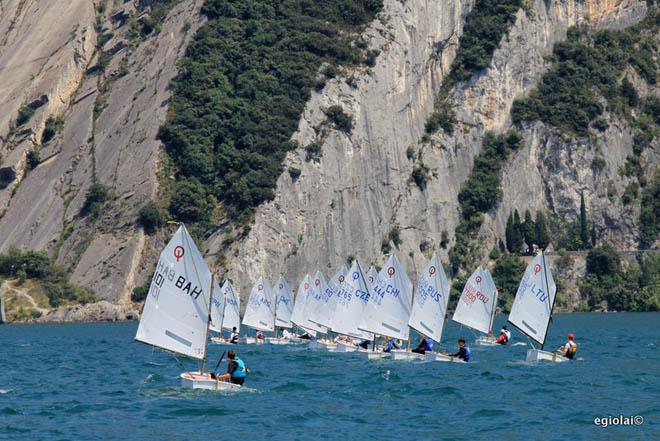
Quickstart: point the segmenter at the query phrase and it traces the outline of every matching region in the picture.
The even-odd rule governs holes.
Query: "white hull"
[[[213,337],[210,339],[211,343],[221,345],[234,345],[234,343],[232,343],[228,340],[220,337]]]
[[[267,338],[266,340],[268,344],[279,345],[284,345],[293,344],[294,342],[289,339],[278,338],[270,337],[272,338]]]
[[[393,360],[425,360],[425,354],[421,354],[405,350],[393,350],[391,352]]]
[[[263,344],[264,342],[264,340],[259,340],[254,337],[246,337],[245,340],[245,344]]]
[[[463,363],[467,363],[463,360],[449,355],[438,353],[429,352],[425,354],[425,359],[428,361],[437,361],[448,362]]]
[[[569,359],[557,353],[550,352],[537,349],[529,349],[526,354],[526,362],[550,361],[553,362],[562,362],[569,361]]]
[[[493,336],[484,336],[480,337],[475,340],[475,344],[481,346],[499,346],[501,345],[497,342],[495,337]]]
[[[390,357],[391,353],[390,352],[376,351],[368,351],[367,354],[367,358],[370,360],[376,360]]]
[[[181,374],[181,385],[183,388],[194,389],[198,389],[220,391],[235,391],[240,390],[241,386],[211,378],[209,373],[200,374],[199,372],[187,372]]]
[[[358,347],[354,345],[341,342],[337,342],[335,347],[333,351],[331,352],[353,352],[357,351]]]

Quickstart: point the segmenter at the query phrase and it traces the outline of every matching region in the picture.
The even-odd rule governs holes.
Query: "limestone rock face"
[[[354,118],[354,127],[350,135],[334,130],[324,141],[321,162],[306,162],[303,148],[289,154],[286,164],[303,170],[295,182],[286,172],[279,178],[276,199],[259,207],[253,227],[245,240],[232,246],[228,274],[245,297],[253,280],[262,274],[275,279],[279,273],[287,274],[294,287],[305,274],[318,268],[328,273],[340,267],[349,255],[358,257],[363,265],[385,262],[380,245],[392,226],[399,225],[403,242],[396,252],[410,275],[417,272],[428,255],[436,250],[445,259],[447,251],[439,247],[441,232],[446,230],[451,238],[460,216],[457,197],[487,130],[501,131],[509,125],[512,102],[532,90],[549,66],[544,59],[565,36],[568,28],[589,19],[592,26],[625,27],[642,19],[647,11],[644,1],[579,2],[567,0],[527,2],[525,10],[519,10],[514,24],[494,54],[490,67],[467,83],[455,88],[450,97],[455,106],[458,122],[452,136],[439,132],[427,143],[420,143],[428,115],[432,112],[434,93],[439,89],[453,59],[465,17],[473,2],[432,2],[409,0],[403,5],[397,1],[387,1],[381,21],[370,28],[371,45],[382,50],[373,70],[356,74],[356,88],[340,78],[329,82],[323,91],[312,95],[294,138],[303,146],[317,139],[316,128],[324,123],[323,109],[339,103]],[[485,255],[503,234],[509,210],[524,207],[550,209],[559,213],[576,212],[580,191],[585,190],[587,199],[597,195],[605,180],[616,179],[618,187],[625,184],[615,175],[631,148],[631,135],[625,128],[615,123],[602,137],[617,139],[605,147],[608,167],[595,175],[590,168],[595,151],[582,151],[574,142],[562,140],[540,124],[524,131],[526,147],[516,154],[504,173],[504,202],[487,217],[482,232]],[[629,210],[600,199],[591,206],[597,221],[607,222],[610,237],[620,245],[633,246],[636,239],[635,216],[616,216]],[[410,152],[421,157],[434,175],[423,192],[410,179],[415,163],[406,156]],[[220,233],[209,241],[210,250],[222,249]]]
[[[40,322],[94,322],[135,320],[139,319],[139,312],[131,305],[114,304],[107,301],[98,302],[84,305],[66,306],[62,306],[50,312],[38,320]]]
[[[549,67],[545,57],[571,26],[586,22],[602,28],[624,28],[644,18],[647,8],[644,0],[527,0],[494,54],[489,68],[454,88],[449,97],[455,108],[458,122],[452,135],[438,133],[421,143],[425,124],[454,58],[465,20],[475,1],[385,0],[384,10],[365,33],[371,48],[381,51],[373,67],[344,72],[311,95],[293,138],[302,147],[288,154],[284,167],[298,167],[303,173],[294,181],[286,171],[278,180],[275,199],[259,207],[249,233],[227,246],[224,227],[211,236],[202,247],[212,264],[218,254],[226,256],[226,274],[245,298],[253,282],[262,275],[274,280],[282,272],[295,287],[302,277],[319,269],[329,275],[353,255],[364,265],[384,262],[381,246],[390,229],[400,228],[401,245],[396,253],[412,277],[431,253],[436,252],[445,260],[460,216],[457,196],[470,171],[486,130],[502,131],[509,125],[512,102],[532,90]],[[0,252],[12,246],[47,250],[52,257],[72,270],[73,282],[93,288],[100,299],[128,305],[131,289],[149,277],[167,236],[164,232],[148,238],[135,223],[139,208],[158,193],[161,146],[155,136],[166,115],[169,96],[167,86],[190,39],[203,22],[199,13],[203,0],[182,0],[170,11],[159,32],[136,41],[128,31],[128,20],[136,15],[136,2],[116,2],[102,13],[89,1],[1,0],[0,11]],[[548,210],[558,216],[576,213],[582,193],[603,236],[623,248],[635,248],[639,203],[625,206],[608,198],[608,187],[621,194],[629,181],[618,172],[632,148],[632,133],[625,123],[614,119],[595,145],[573,141],[538,123],[524,127],[525,145],[508,163],[502,177],[503,201],[486,217],[480,235],[486,254],[502,235],[508,214],[513,209]],[[84,213],[85,195],[94,181],[109,186],[112,195],[95,219]],[[324,109],[339,104],[354,120],[350,135],[327,126]],[[63,310],[47,315],[60,318],[100,316],[109,307],[104,303],[84,309]],[[51,141],[41,142],[47,117],[63,115],[64,126]],[[423,162],[431,177],[423,190],[414,183],[412,171]],[[323,155],[318,162],[306,162],[304,146],[321,141]],[[35,169],[27,171],[26,156],[31,149],[39,149],[41,161]],[[21,125],[14,124],[21,108],[34,106],[34,115]],[[658,161],[657,141],[644,153],[651,164]],[[648,89],[631,76],[641,95],[658,94],[657,88]],[[606,166],[597,170],[591,166],[596,156],[604,158]],[[439,247],[442,231],[448,232],[449,246]]]

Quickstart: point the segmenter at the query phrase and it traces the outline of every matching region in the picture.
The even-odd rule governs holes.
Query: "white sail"
[[[273,331],[275,319],[275,295],[268,281],[261,276],[252,288],[243,320],[243,324],[257,330],[266,331]]]
[[[409,322],[409,326],[426,336],[437,342],[441,340],[449,296],[449,283],[442,266],[435,253],[424,267],[418,277],[411,315]]]
[[[210,329],[216,332],[221,333],[226,301],[217,279],[214,279],[213,286],[213,292],[211,304],[211,316],[210,314],[211,321],[209,325]]]
[[[313,283],[310,276],[306,275],[302,282],[300,283],[297,294],[291,319],[294,324],[308,331],[311,331],[323,333],[327,332],[326,328],[308,320],[307,312],[308,302],[311,304],[310,299],[313,295]]]
[[[365,331],[402,340],[408,340],[409,336],[408,322],[410,317],[413,293],[413,287],[411,282],[397,257],[392,254],[377,276],[372,286],[371,296],[369,300],[359,328]]]
[[[211,282],[211,272],[186,228],[182,224],[161,253],[155,273],[153,277],[135,338],[139,341],[177,353],[201,360],[205,358],[208,329]]]
[[[367,303],[371,294],[371,290],[365,278],[359,263],[356,260],[348,273],[337,295],[337,301],[333,323],[332,330],[337,333],[354,337],[372,340],[373,335],[359,329],[358,328]]]
[[[492,327],[494,320],[495,315],[497,311],[498,300],[499,294],[495,283],[489,270],[484,268],[485,276],[485,281],[488,285],[487,286],[490,292],[494,293],[492,304],[492,310],[488,331],[489,336],[492,332]]]
[[[337,302],[337,295],[341,286],[345,280],[347,270],[344,266],[332,276],[323,292],[315,313],[316,320],[313,321],[325,327],[331,328]]]
[[[376,281],[378,276],[378,272],[372,264],[366,274],[366,279],[370,288],[371,288]]]
[[[508,321],[534,340],[543,345],[544,343],[553,305],[555,300],[556,286],[549,268],[547,268],[543,254],[539,253],[527,267],[515,297]]]
[[[226,280],[223,285],[221,290],[225,299],[226,303],[222,325],[223,329],[231,330],[235,327],[237,331],[240,331],[240,298],[235,291],[230,281]]]
[[[293,325],[291,322],[291,317],[293,310],[293,294],[286,280],[281,275],[276,283],[275,291],[276,293],[276,321],[275,323],[277,327],[291,328]]]
[[[317,271],[313,279],[312,294],[308,299],[305,309],[307,320],[319,324],[319,320],[322,320],[326,312],[324,308],[328,302],[324,302],[324,298],[325,292],[328,286],[323,274],[319,271]]]
[[[487,334],[490,332],[491,320],[493,312],[494,301],[496,294],[496,290],[489,275],[488,276],[480,265],[473,273],[467,281],[465,285],[453,316],[454,321],[480,332]]]

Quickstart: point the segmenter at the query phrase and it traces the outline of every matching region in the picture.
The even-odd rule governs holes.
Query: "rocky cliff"
[[[221,268],[244,296],[259,274],[272,278],[283,272],[294,286],[305,274],[318,268],[328,273],[354,255],[364,263],[383,263],[382,241],[394,227],[401,230],[397,254],[412,275],[435,250],[446,260],[461,215],[457,195],[470,172],[486,131],[503,132],[511,123],[512,102],[533,90],[550,66],[549,55],[571,26],[583,24],[605,29],[626,28],[644,19],[648,2],[631,0],[525,0],[486,69],[448,90],[457,121],[453,132],[425,135],[425,125],[456,55],[466,18],[475,1],[386,0],[382,11],[363,36],[370,48],[381,51],[373,67],[357,69],[328,81],[322,90],[312,92],[293,138],[301,146],[287,155],[284,166],[302,170],[298,179],[285,172],[278,179],[275,199],[259,206],[248,234],[230,244],[223,226],[206,241],[204,251],[214,265],[220,253],[228,257]],[[13,247],[47,250],[52,258],[70,268],[74,282],[94,289],[98,298],[126,304],[133,288],[147,280],[167,232],[146,236],[136,223],[137,210],[171,181],[156,134],[167,115],[170,79],[176,74],[176,62],[203,21],[199,13],[203,0],[174,2],[155,32],[141,32],[141,20],[151,12],[134,3],[6,0],[0,3],[0,154],[0,176],[5,186],[0,192],[0,251]],[[632,149],[632,129],[613,116],[607,129],[584,149],[584,141],[574,140],[541,123],[525,124],[523,132],[524,146],[506,163],[502,181],[503,198],[496,208],[485,215],[479,234],[484,256],[503,236],[507,217],[513,209],[544,210],[557,216],[576,215],[582,193],[601,235],[625,250],[637,247],[639,203],[625,205],[608,199],[608,185],[621,194],[629,181],[619,173]],[[338,104],[354,119],[351,133],[329,129],[321,139],[318,132],[326,118],[325,109]],[[108,186],[111,192],[96,216],[87,215],[86,194],[95,182]],[[307,162],[303,147],[313,142],[322,142],[321,159]],[[414,183],[413,172],[422,162],[431,176],[424,189]],[[43,137],[49,117],[63,120],[52,139]],[[644,154],[646,164],[658,164],[656,140]],[[591,166],[596,156],[605,158],[605,168],[595,172]],[[639,84],[640,93],[659,95],[657,89]],[[22,110],[33,109],[27,121],[19,125]],[[448,232],[448,248],[439,247],[442,232]],[[39,161],[30,165],[30,151],[38,151]]]

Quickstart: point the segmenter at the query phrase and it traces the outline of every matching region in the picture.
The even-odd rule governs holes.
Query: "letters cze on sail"
[[[283,276],[280,276],[275,286],[276,300],[276,321],[275,323],[277,327],[291,328],[293,325],[291,321],[291,317],[293,310],[293,294],[286,280]]]
[[[139,341],[167,350],[201,360],[205,358],[209,315],[211,274],[207,265],[185,227],[181,225],[160,255],[156,271],[153,277],[135,338]]]
[[[243,320],[243,324],[257,330],[266,331],[273,331],[275,319],[275,296],[271,287],[267,280],[262,277],[260,277],[252,288]]]
[[[359,328],[368,332],[399,339],[408,340],[409,336],[409,330],[408,323],[411,312],[413,289],[412,284],[397,257],[392,253],[372,284],[371,296],[368,302]]]
[[[235,326],[238,332],[240,328],[240,298],[236,293],[230,281],[226,280],[222,287],[222,293],[226,303],[222,325],[222,329],[232,330]]]
[[[543,345],[544,344],[553,304],[555,300],[556,286],[551,273],[546,266],[543,253],[539,253],[527,267],[518,289],[509,317],[508,321],[534,340]]]
[[[441,339],[449,297],[449,284],[442,266],[435,253],[419,274],[411,315],[409,321],[409,326],[426,336],[437,342]]]

